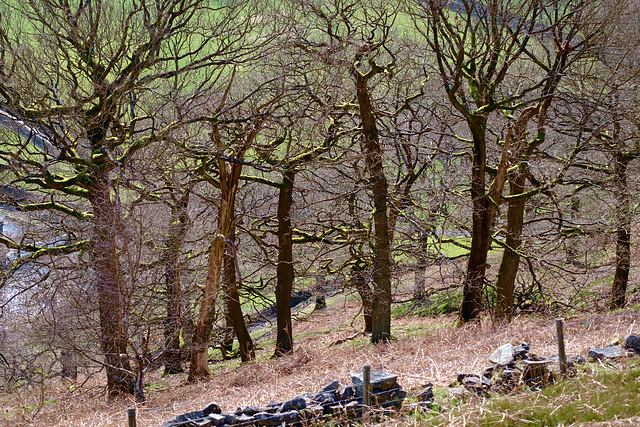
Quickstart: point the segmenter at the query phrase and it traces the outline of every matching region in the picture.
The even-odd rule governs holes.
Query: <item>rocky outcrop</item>
[[[222,413],[219,406],[212,403],[202,410],[181,415],[165,423],[163,427],[214,427],[249,426],[301,426],[320,420],[326,417],[343,416],[354,418],[361,416],[363,409],[363,371],[352,373],[352,385],[343,387],[338,381],[331,382],[314,394],[310,393],[305,393],[284,402],[270,402],[265,408],[251,405],[244,408],[238,408],[234,413]],[[383,371],[371,371],[371,407],[397,409],[401,407],[407,394],[397,382],[397,376]],[[424,391],[425,402],[429,400],[429,406],[434,397],[429,387],[429,392]]]

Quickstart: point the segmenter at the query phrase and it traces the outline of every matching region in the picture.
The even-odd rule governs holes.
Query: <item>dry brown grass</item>
[[[360,369],[366,364],[398,374],[400,382],[407,390],[431,381],[437,386],[447,386],[461,370],[481,371],[487,364],[487,355],[498,346],[506,342],[530,342],[533,352],[544,357],[556,353],[555,323],[553,319],[522,317],[505,326],[496,327],[488,322],[460,327],[455,326],[455,317],[394,319],[393,326],[395,340],[388,344],[373,346],[358,334],[362,322],[359,318],[351,325],[359,310],[358,302],[345,300],[340,303],[296,321],[294,330],[298,337],[294,354],[275,360],[269,358],[273,350],[272,345],[263,345],[258,352],[259,361],[238,366],[236,362],[222,362],[209,381],[196,384],[184,384],[185,377],[179,375],[160,379],[160,371],[149,374],[146,383],[157,386],[148,392],[147,405],[138,405],[138,426],[158,426],[168,419],[182,413],[200,409],[208,402],[215,401],[227,412],[250,404],[265,405],[271,400],[284,400],[306,391],[314,392],[332,380],[337,379],[344,383],[350,383],[349,373]],[[137,405],[129,399],[106,400],[98,386],[103,379],[94,377],[81,391],[71,392],[60,384],[46,389],[43,400],[57,399],[57,403],[43,406],[36,414],[16,413],[17,408],[37,401],[35,392],[0,397],[5,416],[0,421],[9,425],[60,426],[121,426],[126,424],[126,408]],[[602,346],[639,329],[636,325],[640,314],[628,312],[615,316],[599,316],[594,320],[585,316],[567,320],[565,330],[567,353],[585,355],[589,347]],[[5,414],[9,411],[15,412],[9,417]],[[346,341],[338,346],[334,342]]]

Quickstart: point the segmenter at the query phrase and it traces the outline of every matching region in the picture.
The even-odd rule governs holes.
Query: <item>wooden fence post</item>
[[[127,409],[128,423],[129,427],[136,427],[136,409],[134,408],[129,408]]]
[[[564,338],[563,325],[563,319],[557,319],[556,322],[557,333],[558,347],[560,370],[563,377],[566,376],[567,366],[567,362],[566,358]]]
[[[363,403],[366,407],[370,406],[370,367],[369,365],[365,365],[363,371]]]

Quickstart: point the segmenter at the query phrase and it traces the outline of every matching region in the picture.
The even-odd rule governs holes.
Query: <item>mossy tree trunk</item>
[[[526,199],[522,198],[508,202],[507,223],[507,232],[502,260],[500,265],[496,283],[496,305],[494,309],[494,319],[511,321],[513,314],[515,282],[520,260],[520,254],[519,252],[522,241],[522,234],[524,223],[524,216]],[[518,170],[513,178],[510,179],[510,194],[520,194],[524,191],[525,179],[522,173]]]
[[[98,294],[98,306],[100,322],[100,340],[104,357],[107,380],[107,389],[110,395],[114,395],[122,393],[133,394],[135,387],[135,379],[127,353],[128,338],[125,320],[126,313],[122,281],[116,241],[116,233],[119,228],[115,196],[110,181],[105,177],[101,177],[100,181],[94,184],[91,199],[94,214],[92,248],[92,257],[95,280],[95,288]]]
[[[632,157],[618,151],[615,156],[614,174],[616,194],[615,218],[616,222],[616,266],[611,293],[611,297],[609,307],[612,310],[625,307],[627,286],[629,277],[631,253],[630,247],[631,233],[630,195],[627,180],[628,165]]]
[[[292,228],[291,221],[291,211],[293,203],[293,188],[295,176],[295,171],[291,170],[284,171],[282,183],[279,189],[277,216],[278,226],[278,252],[276,298],[277,330],[275,355],[280,356],[293,351],[293,338],[291,314],[291,295],[294,281]]]
[[[224,278],[223,282],[226,310],[227,326],[232,328],[238,341],[240,357],[243,362],[254,360],[255,356],[254,345],[245,321],[242,310],[237,284],[237,276],[236,272],[237,266],[237,256],[234,249],[235,241],[235,224],[232,224],[229,236],[230,243],[227,247],[224,259]]]
[[[181,196],[170,201],[171,221],[163,256],[163,262],[165,266],[165,286],[167,294],[165,328],[165,345],[163,358],[165,374],[174,374],[182,372],[185,352],[184,346],[187,330],[185,321],[188,317],[184,311],[185,302],[180,279],[181,267],[181,249],[189,224],[188,207],[191,189],[186,189]]]
[[[371,313],[372,327],[372,343],[387,341],[390,337],[391,331],[391,299],[389,226],[387,213],[388,185],[383,166],[383,151],[380,144],[374,109],[371,101],[368,84],[369,80],[374,76],[384,71],[383,67],[374,67],[366,73],[361,72],[355,64],[352,71],[356,85],[356,91],[362,128],[361,135],[361,145],[366,164],[373,206],[373,226],[374,230],[372,271],[373,289]]]
[[[373,328],[372,317],[373,294],[366,272],[366,265],[362,264],[356,264],[351,267],[351,281],[361,298],[364,322],[364,333],[371,333]]]
[[[220,204],[218,210],[218,222],[210,248],[207,269],[207,275],[200,302],[200,307],[197,321],[191,344],[190,365],[188,376],[188,381],[193,381],[205,378],[209,375],[208,360],[209,341],[216,315],[215,307],[220,286],[220,281],[225,251],[233,224],[235,200],[242,168],[242,162],[228,162],[218,157],[220,197]],[[215,145],[221,153],[223,144],[218,126],[215,123],[212,135]],[[241,159],[250,144],[246,143],[236,154],[236,158]]]

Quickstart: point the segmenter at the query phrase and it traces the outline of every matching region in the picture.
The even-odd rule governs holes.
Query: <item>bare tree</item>
[[[521,199],[522,176],[511,170],[512,163],[525,161],[544,136],[544,118],[560,78],[570,59],[585,49],[592,34],[581,32],[576,28],[585,16],[595,12],[583,3],[541,2],[463,1],[445,2],[434,1],[415,3],[411,10],[417,29],[429,47],[424,65],[439,75],[449,102],[465,121],[468,135],[456,135],[461,141],[469,141],[472,159],[470,189],[472,207],[472,240],[460,314],[460,321],[467,321],[477,318],[482,308],[482,297],[486,280],[487,256],[492,238],[492,229],[503,200],[503,189],[510,176],[515,193],[510,200],[513,214],[512,229],[518,228],[515,210],[519,209],[515,199]],[[491,146],[491,137],[497,133],[492,124],[497,111],[515,119],[505,137],[496,137],[496,147]],[[539,129],[538,136],[527,143],[518,134],[526,131],[525,124],[535,117],[538,121]],[[511,232],[510,253],[519,246],[517,233]],[[508,275],[506,263],[502,275],[504,280],[514,276],[512,269]],[[503,280],[505,301],[510,299],[508,287]],[[489,162],[492,152],[499,158],[494,166]],[[548,45],[546,40],[556,40],[558,45]],[[518,264],[513,257],[513,266]]]
[[[56,0],[35,0],[21,3],[4,2],[2,29],[3,60],[1,68],[0,109],[22,138],[2,152],[3,163],[8,166],[7,181],[33,195],[32,202],[16,206],[23,210],[45,210],[87,221],[92,231],[90,238],[79,236],[67,244],[50,247],[28,246],[31,259],[48,254],[67,253],[89,247],[94,278],[92,287],[97,291],[102,347],[109,393],[133,393],[134,381],[127,351],[129,340],[126,321],[126,304],[118,244],[121,210],[120,192],[127,183],[128,168],[145,147],[167,138],[184,123],[197,107],[198,90],[225,75],[225,66],[231,62],[240,63],[253,53],[254,45],[243,42],[251,31],[250,20],[241,19],[247,10],[244,4],[181,0],[129,2],[119,5],[106,1],[80,2],[76,5]],[[176,97],[167,79],[176,76],[202,83],[184,86],[196,97]],[[184,114],[177,117],[163,113],[180,102]],[[4,241],[9,247],[20,247],[19,242]]]

